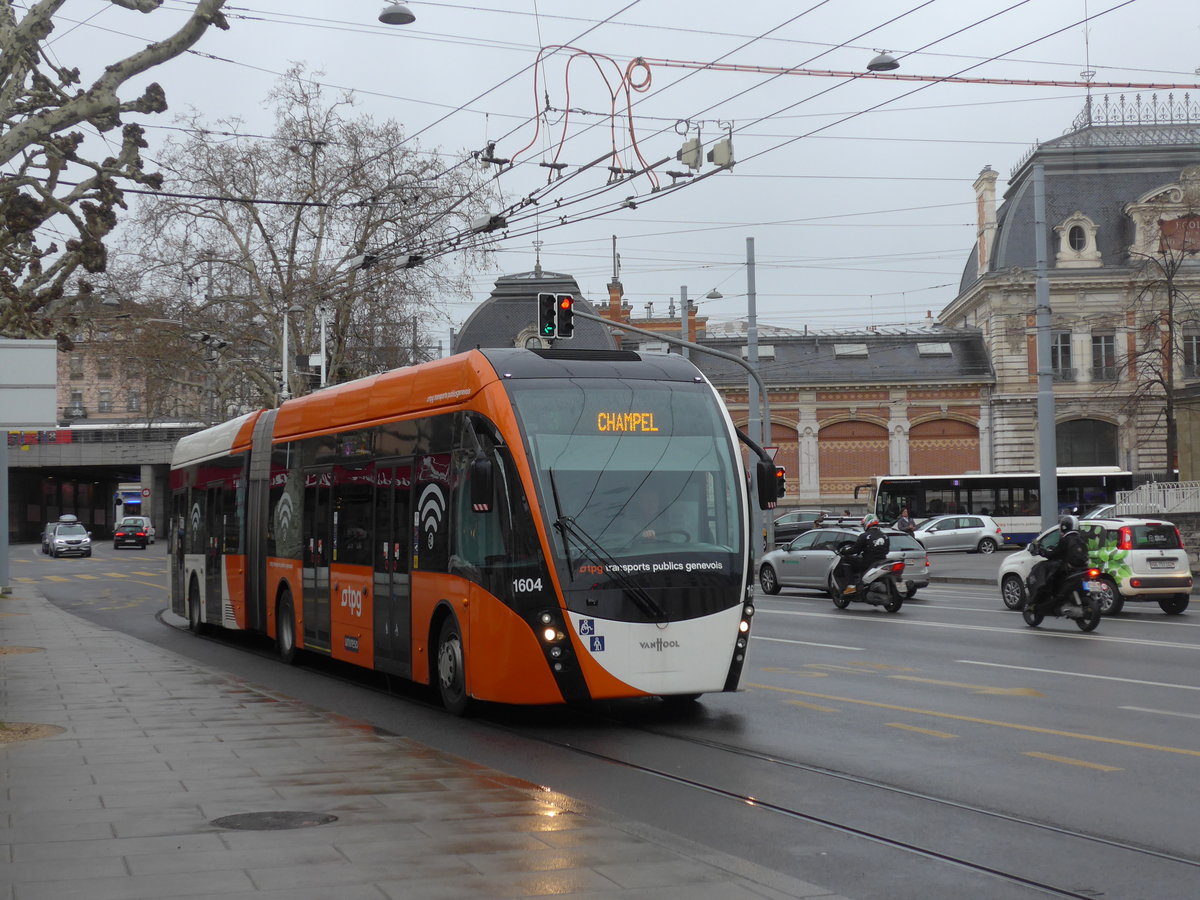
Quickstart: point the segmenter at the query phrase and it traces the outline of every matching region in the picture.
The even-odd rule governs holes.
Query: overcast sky
[[[1200,83],[1200,3],[1190,0],[803,0],[797,4],[768,0],[484,0],[456,3],[413,0],[414,25],[386,26],[376,20],[385,4],[371,0],[253,0],[229,6],[230,31],[210,30],[195,51],[150,73],[166,90],[171,112],[141,122],[170,126],[174,115],[195,108],[211,120],[240,115],[246,132],[268,133],[272,122],[263,98],[292,61],[303,61],[329,85],[355,90],[364,112],[398,120],[423,148],[459,158],[496,140],[496,157],[510,158],[529,145],[498,182],[511,200],[547,189],[548,161],[564,162],[571,179],[524,213],[512,236],[497,243],[496,268],[477,277],[471,302],[447,302],[447,326],[461,324],[501,275],[531,270],[538,239],[544,269],[574,275],[586,297],[602,302],[612,275],[612,235],[616,235],[626,296],[640,318],[648,301],[661,316],[683,285],[713,322],[747,317],[746,238],[754,237],[759,324],[821,329],[920,322],[953,299],[975,232],[973,181],[987,164],[999,171],[1001,195],[1013,169],[1036,143],[1064,134],[1084,106],[1083,87],[875,80],[676,67],[671,62],[862,72],[877,50],[890,50],[906,75],[1075,82],[1090,68],[1096,82]],[[613,148],[609,86],[636,56],[649,60],[649,88],[632,94],[636,147],[648,163],[674,156],[686,138],[699,136],[707,150],[731,130],[736,167],[675,190],[658,190],[646,175],[608,187],[607,164],[576,172]],[[146,17],[97,0],[67,0],[53,46],[62,62],[81,66],[85,77],[174,27],[193,3],[167,0],[163,11]],[[616,124],[620,165],[637,167],[624,114]],[[598,55],[598,63],[559,51],[536,66],[539,48],[564,44]],[[681,162],[659,167],[659,188],[670,187]],[[148,154],[172,131],[153,126]],[[534,127],[548,96],[551,111]],[[1095,86],[1096,96],[1123,92]],[[715,287],[724,299],[703,299]]]

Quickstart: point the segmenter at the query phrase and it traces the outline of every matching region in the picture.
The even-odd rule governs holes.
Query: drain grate
[[[331,823],[337,820],[336,815],[297,811],[271,811],[265,812],[236,814],[212,820],[211,824],[219,828],[238,830],[282,830],[312,827]]]

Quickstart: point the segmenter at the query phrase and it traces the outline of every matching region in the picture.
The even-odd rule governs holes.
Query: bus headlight
[[[748,602],[745,606],[743,614],[745,618],[749,619],[753,617],[755,611],[753,605]]]
[[[749,622],[743,619],[740,623],[739,628],[740,632],[744,633],[748,633],[750,626]]]
[[[554,627],[546,627],[543,632],[543,637],[545,641],[550,642],[554,641],[559,636],[559,632]]]

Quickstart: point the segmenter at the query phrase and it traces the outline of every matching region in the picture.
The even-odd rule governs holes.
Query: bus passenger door
[[[305,647],[317,650],[329,651],[331,646],[331,622],[329,566],[331,544],[330,517],[331,506],[330,501],[331,479],[329,470],[305,472],[303,531],[303,629]]]
[[[410,551],[411,545],[411,462],[398,464],[378,464],[376,470],[374,537],[374,641],[376,669],[408,678],[412,678],[411,637]]]
[[[220,484],[210,486],[206,489],[204,564],[205,577],[204,598],[204,622],[223,624],[222,557],[223,534],[224,530],[223,519],[223,489]]]

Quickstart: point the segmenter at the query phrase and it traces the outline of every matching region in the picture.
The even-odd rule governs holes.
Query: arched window
[[[1078,419],[1059,423],[1056,428],[1057,466],[1113,466],[1118,465],[1118,430],[1116,425],[1104,421],[1088,419]]]
[[[1073,225],[1069,231],[1069,244],[1072,250],[1082,251],[1087,247],[1088,239],[1087,233],[1081,225]]]

